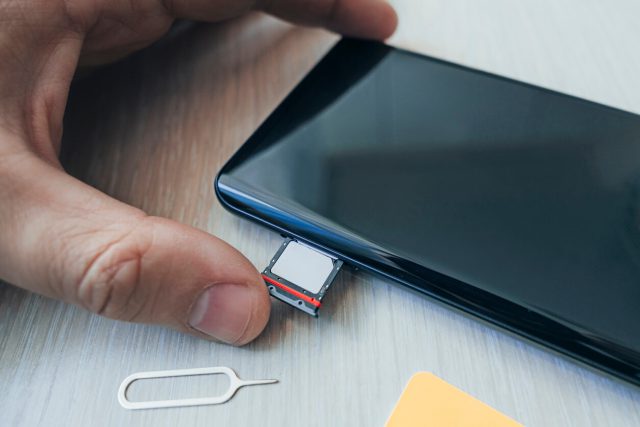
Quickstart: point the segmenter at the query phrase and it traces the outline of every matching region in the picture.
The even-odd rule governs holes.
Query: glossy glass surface
[[[342,40],[304,80],[223,169],[215,187],[225,206],[286,233],[323,247],[345,259],[635,383],[640,383],[640,116],[370,42]]]

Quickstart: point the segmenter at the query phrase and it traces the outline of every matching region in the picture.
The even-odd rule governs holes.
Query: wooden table
[[[389,282],[359,272],[342,274],[317,320],[275,302],[270,324],[259,339],[242,349],[206,342],[159,327],[119,323],[0,284],[0,425],[315,425],[382,426],[408,378],[417,371],[430,371],[528,426],[640,426],[640,390],[591,370],[403,290]],[[72,173],[114,196],[156,215],[167,216],[226,238],[262,269],[280,243],[280,236],[225,212],[212,194],[212,180],[218,169],[337,38],[319,30],[295,28],[259,14],[233,22],[184,29],[153,48],[77,81],[67,117],[64,162]],[[640,3],[634,0],[579,0],[520,2],[501,0],[395,0],[402,24],[392,43],[457,62],[640,113]],[[242,389],[231,402],[222,406],[129,412],[117,405],[116,392],[121,379],[136,371],[229,365],[245,378],[279,378],[279,385]],[[133,398],[203,396],[224,384],[210,377],[139,384],[132,388]]]

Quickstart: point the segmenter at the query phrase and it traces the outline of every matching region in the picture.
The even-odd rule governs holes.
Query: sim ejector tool
[[[183,369],[176,370],[154,371],[134,373],[123,380],[118,391],[118,400],[121,406],[127,409],[149,409],[175,407],[195,406],[219,404],[225,403],[232,398],[239,388],[247,386],[277,383],[277,379],[255,380],[241,380],[231,368],[225,367],[211,367],[207,368]],[[135,380],[204,375],[209,374],[222,374],[227,376],[229,380],[229,387],[225,393],[219,396],[168,400],[162,400],[135,402],[128,400],[126,394],[128,388]]]

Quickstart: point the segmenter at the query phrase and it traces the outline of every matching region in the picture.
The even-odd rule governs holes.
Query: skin
[[[398,20],[392,8],[381,0],[0,0],[0,279],[33,292],[81,306],[93,312],[118,320],[160,324],[204,338],[242,345],[254,339],[264,329],[269,317],[270,301],[259,273],[249,261],[230,245],[202,231],[165,219],[146,215],[143,211],[115,200],[65,173],[58,160],[62,130],[62,121],[70,83],[79,64],[95,66],[116,60],[148,45],[165,34],[176,18],[215,22],[258,9],[298,24],[326,27],[334,31],[358,37],[385,39],[393,33]]]

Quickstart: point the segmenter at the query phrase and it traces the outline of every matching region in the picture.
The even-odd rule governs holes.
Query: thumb
[[[206,233],[169,220],[148,216],[139,210],[112,199],[29,153],[22,153],[0,164],[0,234],[6,236],[0,242],[0,278],[31,291],[79,305],[91,311],[118,320],[162,324],[181,331],[241,346],[253,339],[264,329],[269,316],[270,304],[267,292],[259,274],[247,259],[226,243]]]

